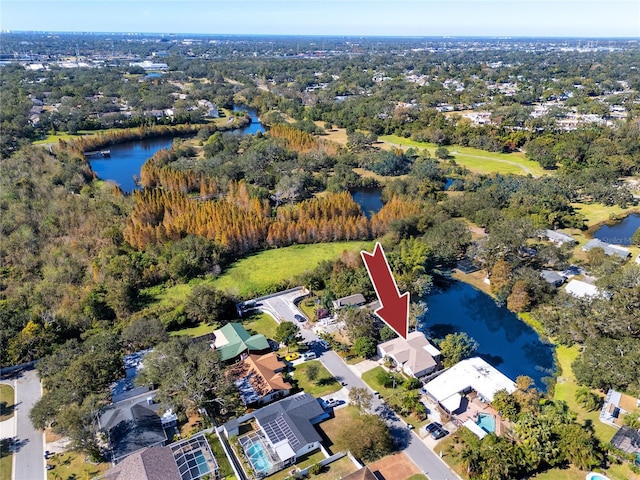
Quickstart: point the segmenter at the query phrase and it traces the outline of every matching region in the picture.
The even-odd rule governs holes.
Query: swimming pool
[[[601,474],[593,472],[591,472],[586,475],[585,480],[609,480],[609,478]]]
[[[271,470],[273,466],[267,457],[267,455],[264,451],[263,446],[259,443],[254,443],[247,448],[246,452],[249,459],[254,468],[258,472],[267,473]]]
[[[476,423],[479,426],[488,433],[495,433],[495,417],[491,415],[483,413],[479,413]]]

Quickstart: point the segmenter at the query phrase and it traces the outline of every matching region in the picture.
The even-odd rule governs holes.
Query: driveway
[[[290,290],[283,293],[259,298],[250,301],[255,304],[255,309],[268,313],[275,317],[276,321],[279,323],[282,321],[289,321],[300,325],[300,322],[297,322],[294,316],[297,315],[305,316],[295,305],[295,301],[307,295],[309,293],[302,287]],[[245,301],[245,305],[249,303]]]

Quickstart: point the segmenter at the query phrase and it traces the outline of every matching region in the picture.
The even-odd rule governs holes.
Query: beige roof
[[[391,356],[396,362],[401,364],[415,374],[435,366],[436,362],[433,357],[434,353],[437,357],[439,353],[437,349],[431,345],[422,332],[415,331],[408,334],[407,339],[400,337],[390,340],[379,345],[380,350],[385,354]]]
[[[377,478],[366,465],[364,467],[342,478],[342,480],[377,480]]]

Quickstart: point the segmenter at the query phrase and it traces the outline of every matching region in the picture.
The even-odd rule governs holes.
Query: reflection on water
[[[543,378],[551,375],[555,368],[553,357],[553,346],[540,340],[535,331],[504,307],[499,307],[491,297],[465,283],[455,282],[441,291],[428,295],[425,300],[428,306],[428,310],[419,328],[423,331],[428,332],[435,338],[443,338],[447,333],[465,332],[479,343],[477,354],[513,380],[519,375],[527,375],[534,379],[537,388],[545,389]]]

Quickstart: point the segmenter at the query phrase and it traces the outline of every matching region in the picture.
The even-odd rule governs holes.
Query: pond
[[[555,370],[554,353],[553,345],[543,342],[534,330],[505,308],[498,306],[490,296],[462,282],[455,282],[445,288],[426,297],[428,310],[418,328],[431,338],[442,338],[450,333],[464,332],[478,342],[478,349],[476,354],[498,369],[514,381],[519,375],[527,375],[534,380],[537,388],[544,391],[547,387],[542,378],[551,376]]]
[[[382,189],[378,188],[373,189],[357,189],[351,192],[351,194],[355,202],[359,204],[368,220],[369,219],[382,208],[383,204],[381,199]]]
[[[113,145],[107,148],[111,151],[111,157],[100,157],[88,159],[91,167],[98,177],[105,180],[111,180],[118,184],[124,192],[129,193],[133,190],[138,188],[134,181],[134,176],[139,176],[142,165],[159,150],[164,148],[169,149],[171,147],[173,139],[170,137],[161,137],[159,138],[152,138],[136,141],[131,141]]]
[[[134,181],[134,175],[139,177],[141,166],[159,150],[165,148],[170,149],[173,139],[169,136],[159,138],[153,138],[137,141],[131,141],[113,145],[105,148],[111,151],[110,157],[98,157],[89,159],[90,166],[99,178],[116,182],[124,192],[129,193],[138,188]],[[266,131],[264,127],[259,121],[254,110],[243,106],[235,106],[233,111],[246,111],[251,118],[251,124],[246,127],[234,131],[245,134],[252,134]]]
[[[640,227],[640,214],[631,214],[620,221],[612,225],[604,225],[597,230],[593,237],[607,243],[625,246],[631,245],[631,239],[636,230]]]

